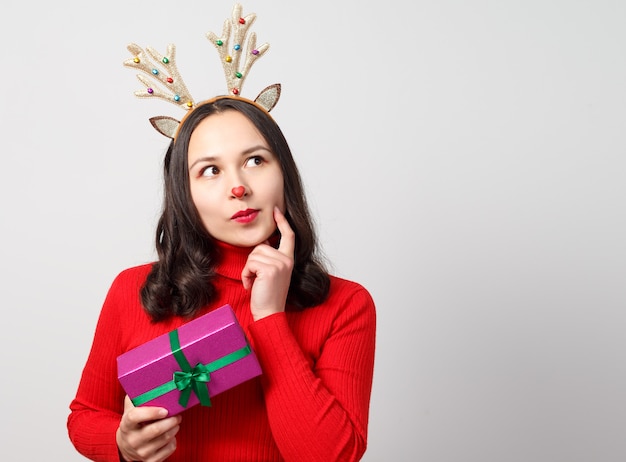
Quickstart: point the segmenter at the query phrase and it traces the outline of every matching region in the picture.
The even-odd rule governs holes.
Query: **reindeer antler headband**
[[[225,20],[221,38],[210,31],[205,35],[216,48],[222,63],[229,94],[210,99],[200,104],[208,103],[220,98],[239,98],[243,84],[252,66],[269,48],[269,44],[265,43],[258,47],[256,45],[256,33],[250,33],[244,47],[244,42],[249,31],[256,18],[256,14],[252,13],[243,18],[241,4],[235,4],[230,18]],[[124,61],[124,65],[141,71],[147,75],[137,74],[138,80],[145,86],[144,90],[135,91],[135,96],[142,98],[160,98],[188,111],[193,110],[197,106],[190,94],[176,66],[175,46],[171,44],[167,47],[166,54],[162,55],[150,47],[142,48],[132,42],[127,48],[134,57]],[[253,102],[268,112],[276,105],[280,96],[281,84],[273,84],[263,89]],[[149,119],[153,126],[162,134],[173,139],[181,122],[173,117],[159,116]]]

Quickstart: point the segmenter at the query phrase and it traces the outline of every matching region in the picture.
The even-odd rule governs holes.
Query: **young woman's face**
[[[272,212],[276,205],[285,213],[283,177],[278,160],[261,134],[245,116],[233,109],[225,112],[208,116],[196,127],[191,136],[188,153],[189,174],[191,195],[203,223],[209,234],[216,239],[236,246],[251,247],[263,242],[270,237],[277,227]]]

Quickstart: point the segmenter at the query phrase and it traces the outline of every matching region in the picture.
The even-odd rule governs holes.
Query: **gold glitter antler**
[[[138,80],[145,86],[145,90],[136,91],[135,96],[142,98],[159,98],[172,103],[186,110],[194,109],[195,104],[176,66],[175,46],[170,43],[164,56],[148,46],[145,50],[133,43],[127,47],[133,57],[123,62],[124,66],[142,71],[145,75],[137,74]],[[230,95],[215,98],[228,98],[240,96],[243,83],[252,65],[270,48],[267,42],[256,48],[256,33],[250,33],[244,50],[242,44],[256,18],[256,14],[249,14],[245,18],[241,16],[242,8],[240,4],[235,4],[232,14],[232,18],[225,21],[221,39],[211,32],[205,34],[217,49],[221,59]],[[254,102],[269,112],[278,102],[281,91],[281,84],[273,84],[262,90],[256,98]],[[157,131],[173,140],[180,124],[180,120],[167,116],[150,117],[151,123]],[[231,37],[233,41],[232,55],[229,54]],[[243,53],[245,56],[244,64],[240,66]]]
[[[141,74],[137,74],[138,80],[145,86],[145,90],[136,91],[135,95],[142,98],[156,97],[172,103],[187,110],[193,108],[194,102],[176,66],[175,46],[170,44],[165,55],[159,54],[155,49],[148,47],[144,50],[139,46],[133,43],[126,47],[134,57],[123,62],[124,65],[141,71],[150,77],[148,78]]]
[[[235,95],[239,95],[245,80],[251,67],[269,48],[269,44],[265,43],[256,48],[256,35],[253,31],[249,36],[244,50],[244,42],[249,29],[253,24],[256,18],[256,14],[252,13],[242,17],[242,7],[239,3],[234,5],[231,18],[225,20],[221,37],[217,37],[213,32],[209,32],[205,35],[216,48],[220,56],[229,92]],[[240,66],[241,59],[245,56],[244,64]],[[231,38],[233,43],[231,48]]]

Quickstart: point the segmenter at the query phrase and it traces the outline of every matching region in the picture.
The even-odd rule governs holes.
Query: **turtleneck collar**
[[[239,247],[220,241],[215,240],[215,242],[219,252],[219,262],[216,268],[217,274],[232,279],[241,280],[241,274],[249,256],[254,247]]]

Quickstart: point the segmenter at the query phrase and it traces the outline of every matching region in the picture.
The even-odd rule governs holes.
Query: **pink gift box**
[[[118,377],[123,388],[135,405],[157,406],[167,408],[170,415],[175,415],[197,404],[210,405],[210,397],[214,396],[262,373],[258,360],[248,343],[243,330],[238,322],[230,305],[225,305],[183,325],[174,331],[164,334],[117,357]],[[185,404],[184,395],[187,395],[188,400]]]

